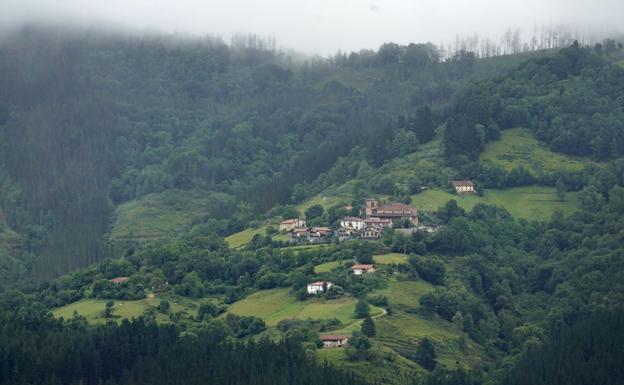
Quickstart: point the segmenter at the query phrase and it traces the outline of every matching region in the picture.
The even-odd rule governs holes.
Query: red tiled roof
[[[117,277],[110,280],[113,284],[117,284],[124,283],[129,281],[129,277]]]
[[[318,338],[322,341],[335,341],[344,340],[349,338],[348,336],[338,335],[324,335],[326,336],[321,336]]]
[[[472,181],[468,180],[463,180],[465,181],[452,181],[453,186],[458,187],[468,186],[469,187],[474,187],[474,183]]]
[[[351,267],[353,269],[357,269],[368,270],[375,267],[374,266],[373,264],[356,264]]]
[[[307,285],[321,286],[327,283],[328,284],[330,284],[330,282],[320,281],[315,281],[317,282],[313,282]]]
[[[343,218],[343,221],[363,221],[363,219],[355,217],[347,217]]]
[[[395,203],[391,204],[382,205],[378,208],[378,212],[381,211],[411,211],[414,209],[409,205],[408,205],[400,203]]]

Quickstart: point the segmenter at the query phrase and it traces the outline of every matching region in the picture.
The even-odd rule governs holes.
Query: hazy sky
[[[338,50],[351,51],[363,48],[377,48],[381,43],[391,41],[401,43],[430,41],[434,43],[453,41],[457,34],[463,35],[477,33],[482,36],[498,39],[508,27],[519,27],[528,35],[535,25],[558,24],[577,25],[585,29],[591,27],[606,31],[619,30],[624,12],[624,0],[313,0],[103,0],[0,0],[0,26],[11,27],[27,22],[46,20],[76,21],[90,25],[103,22],[142,30],[151,29],[166,32],[181,32],[201,35],[218,34],[227,40],[235,32],[252,33],[275,37],[279,45],[308,53],[328,54]]]

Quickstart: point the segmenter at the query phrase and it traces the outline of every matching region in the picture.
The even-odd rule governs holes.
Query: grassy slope
[[[407,263],[408,256],[404,254],[398,253],[387,253],[389,254],[378,255],[374,256],[374,263],[379,265],[398,264],[403,264]]]
[[[576,171],[591,163],[589,160],[578,157],[572,157],[559,153],[555,153],[537,140],[527,128],[515,128],[502,131],[500,140],[489,143],[486,147],[480,158],[482,161],[496,164],[508,170],[521,165],[525,167],[536,175],[541,171],[552,172],[559,170]]]
[[[165,299],[169,301],[171,306],[171,313],[186,312],[192,315],[197,315],[199,305],[197,301],[182,297],[167,295],[139,300],[127,301],[114,301],[114,310],[113,314],[117,316],[114,320],[119,321],[123,319],[130,319],[137,318],[143,315],[146,310],[157,307],[161,300]],[[93,323],[104,323],[109,320],[100,316],[108,300],[101,299],[85,299],[53,310],[53,315],[58,318],[62,317],[68,319],[72,317],[74,311],[87,318],[88,322]],[[157,321],[162,322],[168,322],[170,317],[157,311],[156,316]]]
[[[368,376],[379,379],[395,378],[398,372],[405,369],[412,370],[422,370],[417,364],[408,358],[415,352],[420,341],[425,337],[431,338],[435,343],[438,356],[438,362],[448,367],[465,366],[482,366],[486,362],[484,350],[467,337],[465,348],[460,349],[458,342],[463,333],[454,328],[450,323],[435,317],[426,317],[419,314],[419,298],[434,287],[423,281],[390,281],[389,288],[377,292],[387,296],[394,309],[393,314],[375,318],[377,336],[373,338],[373,351],[380,354],[384,357],[393,357],[389,360],[385,359],[372,365],[365,363],[349,361],[343,349],[322,349],[317,352],[321,359],[326,359],[338,365],[360,371]],[[333,332],[339,334],[349,334],[358,327],[358,323]]]
[[[251,240],[256,234],[261,235],[266,235],[266,230],[269,225],[264,225],[257,228],[249,228],[237,233],[231,235],[225,238],[230,248],[238,248],[250,242]]]
[[[345,297],[334,300],[327,300],[312,298],[305,301],[300,301],[288,293],[291,289],[285,288],[258,291],[245,298],[230,305],[227,312],[239,315],[252,315],[260,317],[266,322],[268,326],[275,326],[279,321],[287,319],[326,319],[337,318],[345,325],[350,325],[359,321],[354,318],[354,309],[356,301],[352,298]],[[375,314],[381,313],[381,309],[377,308],[373,308],[371,312]]]
[[[197,191],[168,191],[160,194],[150,194],[142,198],[124,203],[117,207],[114,221],[110,236],[113,240],[117,239],[132,238],[140,240],[147,240],[174,235],[180,232],[187,223],[208,214],[210,210],[204,193]]]
[[[554,187],[530,186],[498,190],[486,190],[482,197],[475,195],[455,195],[442,190],[434,189],[412,196],[412,204],[421,211],[434,211],[452,199],[456,200],[460,206],[467,210],[471,210],[477,203],[484,203],[504,207],[515,217],[530,220],[548,220],[554,211],[560,210],[567,214],[571,213],[575,210],[578,200],[578,193],[572,192],[566,193],[564,201],[558,201]]]
[[[338,261],[333,261],[317,265],[314,269],[315,273],[321,273],[328,272],[348,262],[348,260],[336,260]]]

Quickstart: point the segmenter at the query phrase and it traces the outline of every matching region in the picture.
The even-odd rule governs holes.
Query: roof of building
[[[331,232],[332,230],[331,228],[327,227],[313,227],[312,230],[314,232]]]
[[[350,217],[352,216],[343,218],[343,221],[363,221],[363,219],[355,217]]]
[[[388,204],[382,205],[378,208],[378,212],[381,211],[412,211],[413,207],[412,206],[400,203],[395,203],[391,204]]]
[[[368,270],[374,268],[374,265],[372,264],[356,264],[351,267],[353,269],[357,269]]]
[[[117,277],[110,280],[113,284],[117,284],[124,283],[129,281],[129,277]]]
[[[309,282],[308,286],[323,286],[325,284],[331,285],[331,282],[321,281],[318,281],[310,283]]]
[[[296,219],[288,219],[281,222],[279,223],[282,224],[293,224],[303,220],[299,219],[295,218]]]
[[[474,187],[474,183],[472,181],[468,180],[464,180],[460,181],[452,181],[453,186],[456,187]]]
[[[349,339],[349,337],[348,336],[340,335],[324,335],[326,336],[321,336],[318,338],[322,341],[336,341]]]
[[[390,223],[393,221],[387,218],[369,217],[364,220],[365,222],[376,223]]]

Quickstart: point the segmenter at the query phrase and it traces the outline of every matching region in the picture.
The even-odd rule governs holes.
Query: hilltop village
[[[373,198],[367,198],[363,210],[359,210],[359,216],[346,216],[341,219],[337,228],[322,226],[308,226],[305,220],[297,218],[287,219],[279,223],[279,232],[290,234],[290,243],[298,244],[309,243],[328,243],[333,240],[343,241],[350,240],[379,240],[386,229],[392,228],[407,235],[417,231],[436,232],[440,226],[433,224],[419,224],[418,210],[410,204],[400,203],[380,203],[379,199]],[[453,181],[452,185],[457,194],[472,194],[476,192],[474,183],[470,181]],[[353,206],[345,206],[345,210],[354,212]]]

